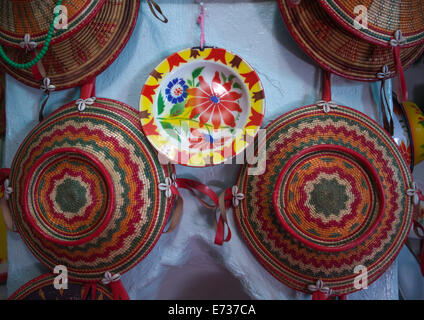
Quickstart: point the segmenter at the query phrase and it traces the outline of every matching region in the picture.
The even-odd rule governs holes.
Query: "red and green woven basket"
[[[134,29],[139,12],[140,0],[129,1],[119,0],[106,0],[102,6],[98,3],[99,8],[97,13],[93,8],[89,18],[79,22],[77,31],[73,30],[65,31],[60,41],[51,44],[45,56],[41,61],[44,71],[39,68],[36,75],[29,69],[18,69],[10,66],[1,59],[0,64],[9,74],[19,81],[39,89],[44,77],[48,77],[51,84],[55,86],[55,91],[80,86],[94,78],[108,67],[119,55],[127,43]],[[19,63],[25,63],[32,60],[34,52],[28,52],[20,47],[2,46],[6,54],[12,61]],[[39,1],[30,1],[34,3]]]
[[[386,64],[391,76],[395,75],[396,67],[391,48],[383,47],[369,42],[355,35],[341,26],[323,9],[319,1],[303,0],[297,5],[291,0],[279,0],[280,10],[287,27],[294,39],[309,56],[324,69],[330,72],[349,79],[364,81],[376,81],[380,80],[378,75]],[[423,54],[424,48],[424,43],[412,47],[400,48],[400,62],[405,69]]]
[[[23,41],[26,34],[30,34],[30,40],[41,47],[45,40],[53,18],[57,0],[35,0],[27,1],[5,0],[0,0],[0,43],[9,47],[20,48],[20,45]],[[105,3],[106,0],[63,0],[62,5],[66,12],[66,16],[67,28],[56,28],[51,40],[52,44],[63,40],[77,32],[92,20]]]
[[[148,254],[160,237],[172,209],[175,197],[160,189],[159,185],[173,174],[173,166],[162,166],[155,151],[142,132],[138,112],[122,103],[113,100],[97,98],[93,104],[87,105],[83,111],[79,111],[78,102],[72,102],[60,108],[33,129],[19,147],[12,164],[10,176],[10,186],[14,192],[10,195],[9,207],[17,230],[33,254],[51,270],[57,265],[67,266],[69,278],[80,281],[100,281],[106,272],[122,274],[134,266]]]
[[[354,284],[356,266],[367,267],[368,285],[380,277],[395,259],[408,235],[412,222],[413,210],[412,199],[406,194],[413,182],[408,166],[391,137],[374,121],[363,114],[350,108],[332,104],[328,113],[324,112],[322,106],[314,105],[299,108],[276,119],[266,129],[266,141],[259,145],[259,163],[263,160],[264,173],[259,175],[249,175],[249,165],[242,166],[237,183],[238,191],[245,196],[235,208],[236,221],[245,240],[262,265],[276,278],[291,288],[311,294],[311,286],[319,281],[335,295],[340,296],[359,290]]]
[[[91,289],[81,283],[72,280],[68,281],[68,285],[67,289],[56,289],[54,286],[54,280],[57,275],[51,274],[44,274],[32,280],[21,287],[8,298],[10,300],[71,300],[113,300],[113,295],[110,289],[100,283],[97,285],[97,289],[94,297],[91,292],[85,292]]]
[[[397,30],[401,30],[405,40],[404,46],[416,46],[424,41],[424,4],[422,0],[354,0],[319,0],[322,7],[342,26],[352,33],[370,42],[381,46],[390,47],[390,41]],[[363,23],[366,16],[366,28],[361,28],[355,27],[355,20]]]

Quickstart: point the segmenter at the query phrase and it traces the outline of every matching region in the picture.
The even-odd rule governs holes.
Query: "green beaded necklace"
[[[29,62],[21,64],[13,61],[8,57],[4,51],[2,46],[0,44],[0,55],[3,60],[8,64],[13,67],[20,69],[28,69],[34,66],[39,61],[44,57],[48,50],[53,34],[55,27],[55,21],[58,15],[59,15],[59,11],[54,14],[54,17],[46,37],[43,48],[41,50],[34,59]],[[61,5],[62,1],[63,0],[58,0],[56,6],[56,7]]]

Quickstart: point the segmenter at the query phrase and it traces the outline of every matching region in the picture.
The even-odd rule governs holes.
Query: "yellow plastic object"
[[[406,113],[411,130],[413,140],[414,148],[414,161],[415,165],[416,165],[424,160],[424,113],[415,103],[411,102],[404,102],[403,104],[405,112]]]

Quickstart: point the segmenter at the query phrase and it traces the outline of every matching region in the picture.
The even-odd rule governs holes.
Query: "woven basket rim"
[[[90,42],[90,46],[97,54],[88,59],[81,65],[76,61],[72,61],[72,63],[64,72],[47,74],[51,81],[51,84],[55,85],[55,91],[59,91],[83,85],[91,81],[105,70],[116,60],[127,44],[135,28],[139,13],[140,4],[140,0],[135,0],[130,2],[126,1],[122,2],[122,5],[117,6],[112,0],[106,0],[105,4],[100,9],[86,25],[72,35],[72,41],[83,41],[88,35],[86,28],[93,25],[96,19],[100,15],[104,15],[113,8],[120,11],[123,15],[121,21],[116,27],[117,32],[114,32],[114,36],[106,38],[108,41],[98,51],[99,43]],[[0,59],[0,66],[10,75],[17,80],[31,87],[40,88],[42,80],[35,79],[31,71],[16,69],[10,66]],[[63,51],[59,51],[68,48],[62,48],[63,41],[55,44],[51,44],[47,53],[52,52],[54,57],[66,56],[69,50]],[[19,48],[7,48],[10,53],[6,52],[9,56],[14,55],[19,55],[19,51],[25,49]],[[113,49],[109,48],[114,42],[117,45]],[[28,53],[26,60],[30,60],[30,56]],[[132,14],[127,13],[131,10]],[[102,31],[106,32],[106,29]]]
[[[143,238],[133,238],[126,249],[128,253],[124,257],[117,256],[119,252],[114,249],[115,261],[109,265],[99,265],[98,257],[91,262],[83,262],[88,266],[80,269],[75,267],[73,259],[69,260],[68,269],[68,277],[76,281],[87,282],[100,280],[106,271],[123,274],[132,268],[148,255],[155,246],[161,235],[171,214],[176,199],[175,195],[165,198],[165,193],[159,190],[157,185],[152,184],[151,188],[157,190],[156,198],[152,198],[152,206],[156,212],[149,221]],[[176,171],[173,164],[161,165],[156,159],[157,154],[143,136],[138,118],[139,111],[119,101],[103,98],[96,98],[96,102],[84,111],[96,119],[103,119],[102,113],[114,115],[113,121],[116,125],[116,130],[122,130],[123,134],[131,136],[131,143],[142,143],[146,149],[140,156],[148,157],[146,166],[156,167],[158,171],[154,176],[164,178]],[[22,205],[18,206],[17,199],[23,196],[14,192],[9,205],[17,227],[26,245],[36,258],[49,269],[64,259],[57,251],[68,249],[48,241],[42,237],[38,238],[33,236],[33,231],[20,212]],[[74,121],[73,117],[78,116],[79,112],[75,100],[60,107],[30,132],[19,147],[12,163],[11,179],[12,185],[17,178],[18,167],[32,159],[21,159],[23,152],[36,134],[37,138],[40,133],[62,119],[69,118]],[[105,248],[109,250],[115,243],[108,239],[107,243],[96,244],[98,251],[86,251],[85,256],[105,255]],[[49,244],[48,254],[36,246],[43,241]],[[132,231],[112,228],[114,235]],[[119,117],[124,117],[125,121],[121,125],[116,122]],[[102,239],[106,239],[104,233],[111,230],[105,230],[102,235]],[[132,128],[140,128],[135,132],[131,132]],[[69,256],[70,252],[66,251],[62,254]],[[124,237],[133,237],[131,232]],[[136,187],[134,185],[131,192],[134,193]],[[69,250],[75,250],[77,246],[73,246]],[[121,154],[124,149],[119,145]],[[78,257],[77,262],[81,262],[82,258]],[[127,220],[132,218],[124,215]],[[158,179],[158,183],[165,182]],[[129,224],[138,223],[129,221]],[[121,218],[118,214],[116,219]]]
[[[327,60],[322,60],[321,56],[326,54],[324,50],[320,55],[317,54],[316,50],[310,50],[304,37],[297,34],[296,30],[302,30],[304,26],[300,25],[294,26],[290,24],[290,4],[287,4],[287,9],[283,3],[287,3],[291,0],[278,0],[278,3],[282,17],[289,32],[295,41],[308,56],[323,69],[347,79],[366,82],[374,82],[380,80],[376,74],[382,70],[379,69],[374,72],[369,71],[361,75],[349,71],[348,65],[354,65],[345,58],[343,69],[340,64],[336,63],[335,59],[330,56],[326,56]],[[415,61],[419,58],[424,51],[424,42],[416,47],[410,48],[406,47],[401,50],[401,60],[405,60],[407,57],[407,64],[404,63],[403,68],[406,69]],[[365,43],[376,48],[380,48],[380,46],[374,45],[356,36],[352,35],[352,39]],[[391,74],[387,76],[387,79],[391,78],[395,76],[395,66],[390,67]],[[345,29],[341,26],[333,29],[334,30],[340,30],[339,34],[346,33]],[[319,43],[318,46],[324,47],[325,43],[320,42],[316,40],[314,44]],[[324,9],[320,9],[323,13],[327,14]],[[332,20],[331,26],[335,24]],[[379,67],[382,68],[383,64]],[[393,59],[391,58],[391,64]]]
[[[34,290],[33,287],[36,287],[38,283],[43,282],[49,281],[50,285],[52,285],[54,280],[57,275],[49,273],[44,273],[46,274],[42,274],[27,282],[21,286],[6,299],[9,300],[14,300],[18,299],[21,300],[18,296],[22,294],[25,290],[30,291],[28,294],[35,292],[38,288]],[[113,301],[113,295],[111,291],[105,286],[99,282],[97,285],[97,290],[101,290],[103,293],[107,294],[109,299]],[[69,280],[73,283],[79,285],[82,287],[86,284],[80,281],[74,280],[70,277]],[[41,288],[46,287],[42,286]]]
[[[290,281],[283,281],[281,277],[283,277],[279,270],[272,266],[272,263],[274,263],[278,260],[268,252],[263,252],[258,249],[256,244],[252,243],[251,234],[248,234],[243,231],[245,222],[242,216],[239,217],[239,212],[237,212],[235,220],[237,227],[249,249],[249,250],[262,266],[266,270],[278,281],[290,288],[294,290],[303,292],[307,294],[311,294],[310,290],[305,287],[300,288]],[[368,284],[373,283],[381,277],[387,269],[395,260],[399,253],[400,249],[394,253],[390,259],[385,261],[378,270],[374,272],[372,280],[369,280]],[[265,129],[269,129],[279,122],[290,113],[294,113],[304,109],[319,108],[317,104],[315,103],[309,105],[297,107],[290,111],[279,116],[267,125]],[[365,118],[372,123],[380,127],[377,122],[360,111],[348,106],[337,104],[338,107],[357,113],[361,117]],[[336,294],[351,294],[361,290],[348,285],[337,288]],[[236,185],[240,185],[240,181],[245,180],[246,170],[243,165],[238,172],[236,181]],[[406,177],[412,181],[412,175],[407,165],[405,163],[405,171]],[[314,277],[311,278],[306,275],[302,275],[303,281],[307,279],[314,283],[317,279]],[[407,236],[399,242],[399,248],[402,248],[407,240]],[[409,234],[412,227],[412,222],[407,229],[403,230],[405,234]],[[256,150],[262,147],[268,142],[265,141],[256,147]],[[399,156],[398,158],[404,161],[399,151]],[[273,262],[268,262],[270,258]],[[390,140],[394,143],[393,139],[390,138]],[[246,201],[246,195],[244,199],[243,201]],[[262,254],[265,254],[265,259]]]
[[[320,5],[324,8],[329,15],[341,26],[346,30],[354,35],[363,39],[366,41],[382,47],[390,48],[391,46],[389,41],[384,41],[375,36],[368,34],[360,29],[354,28],[354,19],[343,19],[337,12],[335,8],[332,8],[328,0],[319,0]],[[407,41],[407,43],[401,46],[404,48],[417,46],[424,43],[424,32],[420,39],[415,41]],[[385,31],[386,34],[391,30],[385,29],[381,26],[374,27]],[[363,1],[357,0],[353,0],[359,5],[363,5]],[[408,38],[416,35],[419,31],[414,34],[407,34]],[[343,16],[348,17],[350,16],[346,12],[342,12]],[[406,0],[397,0],[398,3],[401,3]]]
[[[76,25],[72,25],[72,27],[67,29],[63,32],[61,32],[57,35],[58,32],[54,32],[50,43],[53,44],[58,43],[68,38],[73,35],[79,31],[90,22],[101,9],[106,2],[106,0],[88,0],[86,5],[73,17],[73,20],[78,20]],[[23,35],[17,33],[10,30],[6,30],[0,31],[0,44],[11,47],[20,48],[19,42],[23,41]],[[44,40],[47,35],[48,30],[44,30],[46,31],[30,34],[32,41],[36,42],[39,48],[44,42]],[[25,12],[29,12],[32,11],[31,6],[29,1],[22,1],[21,4],[27,5]],[[6,37],[22,38],[20,41],[6,40]],[[33,0],[30,2],[37,2],[35,1],[45,2],[45,0]],[[0,0],[6,2],[12,2],[14,1],[8,0]],[[49,0],[56,4],[57,0]],[[89,8],[91,5],[95,5],[91,9]],[[68,20],[68,25],[69,27],[69,22],[73,22]],[[35,17],[33,17],[35,22]],[[89,10],[86,12],[85,10]],[[53,17],[53,13],[51,16]]]

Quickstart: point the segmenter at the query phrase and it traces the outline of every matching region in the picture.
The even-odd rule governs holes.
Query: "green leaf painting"
[[[160,91],[158,98],[158,115],[162,114],[165,108],[165,103],[161,92]]]
[[[173,138],[174,138],[180,142],[181,142],[181,139],[177,132],[172,129],[165,129],[165,130],[168,134],[170,136]]]
[[[181,103],[175,104],[172,108],[170,112],[170,115],[173,117],[180,115],[182,113],[183,113],[185,106],[185,102],[183,102]]]
[[[227,78],[223,72],[221,72],[221,76],[223,83],[226,83],[227,82]]]
[[[170,129],[174,130],[174,129],[173,125],[167,122],[163,121],[161,122],[160,122],[162,127],[165,129]]]
[[[196,68],[192,73],[193,82],[195,81],[193,80],[200,76],[201,73],[205,67],[198,67],[200,68]]]
[[[242,89],[240,84],[238,82],[234,82],[233,87],[234,88],[240,89],[241,90]]]

